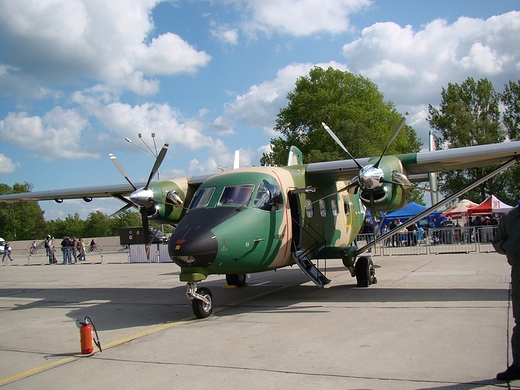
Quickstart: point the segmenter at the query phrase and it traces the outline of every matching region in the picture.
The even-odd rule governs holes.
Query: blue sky
[[[0,25],[0,184],[31,183],[34,191],[121,183],[125,182],[108,157],[109,152],[115,154],[134,182],[146,180],[154,161],[153,157],[126,141],[126,137],[145,149],[142,139],[154,150],[152,131],[158,148],[169,141],[170,149],[160,171],[160,179],[214,172],[220,167],[232,167],[234,150],[240,149],[240,166],[258,165],[262,153],[268,150],[276,115],[287,103],[285,96],[293,88],[297,77],[306,75],[313,66],[331,66],[365,76],[377,84],[387,99],[393,101],[400,112],[411,112],[407,123],[413,126],[427,147],[428,126],[426,120],[428,104],[439,105],[441,91],[449,82],[461,83],[468,77],[490,79],[499,92],[509,80],[518,80],[520,72],[520,3],[516,1],[453,1],[291,0],[243,0],[199,1],[113,0],[106,2],[79,0],[53,0],[37,2],[26,0],[1,0]],[[63,218],[77,211],[83,219],[92,211],[98,210],[110,214],[122,205],[117,200],[98,200],[88,203],[79,200],[62,203],[40,202],[46,219]]]

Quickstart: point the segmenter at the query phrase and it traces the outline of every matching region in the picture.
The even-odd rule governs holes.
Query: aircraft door
[[[301,227],[302,223],[301,206],[300,207],[299,195],[289,192],[289,202],[291,213],[292,239],[292,246],[291,251],[295,251],[301,249],[301,244],[302,236],[303,232]]]

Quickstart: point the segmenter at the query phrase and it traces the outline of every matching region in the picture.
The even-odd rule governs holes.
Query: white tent
[[[441,217],[450,217],[454,219],[459,219],[468,216],[468,209],[476,206],[479,204],[466,199],[464,199],[455,205],[450,207],[442,212]]]

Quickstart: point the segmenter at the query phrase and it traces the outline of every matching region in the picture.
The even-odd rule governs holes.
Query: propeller
[[[406,176],[398,172],[394,171],[392,173],[392,180],[385,179],[384,171],[379,166],[388,148],[395,139],[405,122],[408,115],[407,111],[397,126],[378,160],[375,164],[370,164],[363,166],[356,160],[334,133],[326,124],[322,122],[322,125],[335,141],[349,156],[356,164],[359,169],[358,175],[352,179],[349,185],[338,191],[351,190],[357,191],[357,189],[372,191],[372,193],[369,197],[371,203],[373,202],[373,191],[379,188],[385,183],[393,184],[408,188],[412,185],[411,184]]]
[[[336,193],[344,191],[356,192],[359,188],[365,195],[368,191],[368,199],[362,198],[368,201],[375,235],[375,191],[382,187],[384,183],[397,185],[405,189],[411,188],[411,183],[405,175],[393,170],[391,176],[391,180],[385,178],[384,171],[379,166],[386,152],[404,125],[409,114],[407,111],[401,119],[385,147],[381,155],[375,164],[369,164],[362,166],[352,155],[329,127],[322,121],[322,125],[329,134],[334,140],[348,155],[355,163],[359,169],[358,175],[352,179],[350,183],[345,187],[337,191]]]
[[[128,203],[115,213],[110,216],[112,216],[126,210],[131,207],[137,207],[141,215],[143,230],[146,238],[148,236],[149,228],[148,219],[148,215],[150,211],[154,212],[155,204],[153,191],[149,187],[153,178],[157,173],[165,157],[168,150],[169,144],[166,142],[157,156],[145,186],[141,188],[137,188],[133,183],[122,165],[113,154],[109,154],[110,158],[116,167],[126,180],[127,180],[134,190],[130,195],[128,200],[121,197],[120,199]],[[183,202],[178,195],[171,193],[168,198],[174,203]]]

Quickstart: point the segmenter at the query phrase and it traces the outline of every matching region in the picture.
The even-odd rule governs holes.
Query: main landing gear
[[[369,257],[362,256],[364,257],[359,257],[355,264],[355,274],[357,282],[358,287],[368,287],[372,284],[376,284],[377,280],[375,276],[375,271],[372,259]]]

